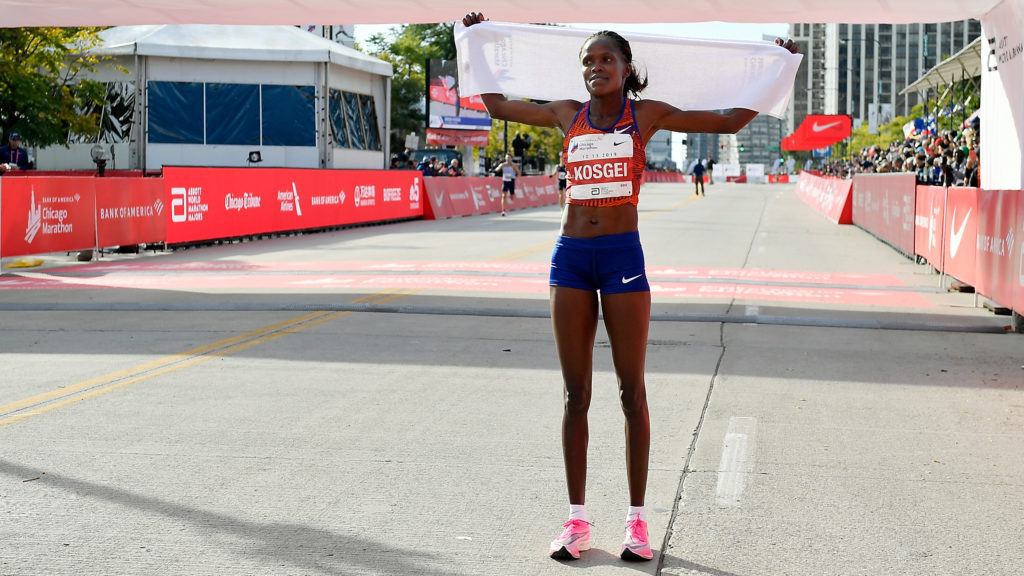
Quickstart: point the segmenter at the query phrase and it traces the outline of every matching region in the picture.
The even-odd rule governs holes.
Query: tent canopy
[[[966,47],[959,52],[935,66],[900,92],[900,95],[946,86],[962,78],[975,78],[981,75],[981,65],[982,61],[981,52],[981,37],[978,37]]]
[[[156,25],[143,26],[124,26],[107,29],[100,33],[103,44],[91,52],[108,56],[138,55],[182,58],[257,61],[327,62],[383,76],[392,76],[392,65],[387,62],[291,26]]]
[[[325,23],[330,22],[359,24],[424,23],[459,20],[469,9],[480,9],[491,19],[510,22],[696,22],[716,21],[737,22],[805,22],[892,23],[941,22],[982,17],[999,4],[1002,0],[931,0],[925,4],[884,0],[777,0],[771,3],[760,0],[694,0],[686,2],[669,2],[662,0],[634,0],[626,8],[620,0],[566,0],[559,2],[544,0],[497,0],[474,7],[461,0],[377,0],[373,2],[362,0],[174,0],[0,0],[0,27],[166,24],[255,24],[264,25]]]

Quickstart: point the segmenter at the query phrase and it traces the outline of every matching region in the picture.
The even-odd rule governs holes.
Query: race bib
[[[627,196],[632,196],[633,188],[630,167],[633,156],[633,137],[629,134],[601,133],[580,135],[572,138],[569,143],[567,158],[567,177],[569,181],[568,194],[571,199],[586,200]]]

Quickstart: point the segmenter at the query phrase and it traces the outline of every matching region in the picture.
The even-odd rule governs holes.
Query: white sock
[[[643,521],[646,522],[646,514],[644,506],[630,506],[628,512],[626,521],[628,522],[638,517]]]
[[[584,521],[589,523],[589,521],[585,505],[570,504],[570,519],[576,519]]]

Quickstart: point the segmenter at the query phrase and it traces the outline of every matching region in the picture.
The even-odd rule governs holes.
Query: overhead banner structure
[[[646,73],[651,82],[643,94],[644,98],[662,100],[688,110],[707,110],[727,108],[745,108],[781,118],[785,115],[802,55],[794,54],[772,42],[749,42],[689,39],[623,32],[623,36],[630,42],[634,60]],[[491,93],[500,93],[512,97],[552,100],[585,98],[587,94],[580,71],[579,48],[594,31],[574,28],[490,22],[484,22],[471,27],[455,24],[455,37],[459,69],[459,93],[463,96]]]
[[[1012,189],[1021,190],[1024,186],[1024,106],[1024,22],[1024,3],[1020,0],[1006,0],[982,21],[983,28],[981,58],[981,109],[986,111],[981,116],[980,140],[983,159],[981,166],[981,184],[986,190]]]
[[[852,124],[850,116],[844,115],[808,115],[802,123],[793,133],[782,140],[781,145],[782,150],[816,150],[829,147],[851,136]]]

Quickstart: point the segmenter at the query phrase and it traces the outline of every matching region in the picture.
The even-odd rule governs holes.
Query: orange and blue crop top
[[[562,154],[567,173],[566,202],[580,206],[602,207],[629,204],[636,205],[646,163],[646,157],[643,139],[636,125],[632,99],[626,99],[619,120],[608,130],[599,129],[589,123],[589,101],[579,110],[564,140]]]

